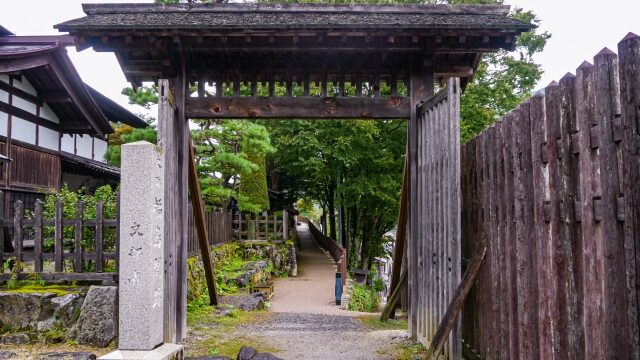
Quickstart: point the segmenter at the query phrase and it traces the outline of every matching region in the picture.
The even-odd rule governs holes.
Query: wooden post
[[[34,270],[36,272],[43,272],[42,251],[42,243],[43,203],[40,199],[37,199],[35,203],[34,220],[34,239],[35,237],[34,246],[34,255],[35,259]]]
[[[23,202],[19,200],[15,202],[14,225],[14,252],[16,259],[16,269],[20,269],[22,261],[23,245],[23,237],[24,237],[22,224],[24,215],[24,207]]]
[[[5,238],[5,226],[1,224],[0,229],[0,273],[4,272],[4,253],[5,241],[7,241],[10,239]],[[5,221],[5,197],[4,192],[0,190],[0,221]],[[1,167],[5,165],[0,165]]]
[[[81,201],[77,201],[75,209],[76,211],[74,223],[74,272],[78,273],[82,272],[82,246],[83,224],[82,217],[83,209],[83,205]]]
[[[458,316],[471,289],[474,283],[479,270],[484,260],[487,248],[484,242],[477,251],[468,268],[451,301],[443,318],[440,323],[431,343],[427,355],[427,359],[437,359],[447,339],[449,333],[456,323]]]
[[[95,260],[96,262],[96,272],[100,273],[103,272],[103,267],[104,261],[103,254],[104,250],[103,241],[103,221],[104,217],[103,210],[103,204],[102,200],[98,200],[96,204],[96,242],[95,246],[96,256]]]
[[[55,272],[63,272],[63,236],[62,231],[63,209],[63,205],[60,199],[57,199],[55,203],[54,238],[54,246]]]
[[[283,210],[282,227],[282,231],[283,241],[287,241],[288,239],[288,213],[286,209]]]
[[[196,169],[193,145],[190,140],[189,145],[190,154],[189,157],[189,186],[191,195],[193,212],[201,253],[210,300],[210,305],[218,305],[216,290],[215,276],[213,260],[211,257],[208,234],[205,224],[204,204],[202,200],[201,191]]]
[[[418,262],[428,260],[419,258],[418,248],[420,244],[421,220],[424,214],[419,205],[419,182],[421,178],[418,167],[418,159],[420,146],[419,142],[418,125],[419,120],[417,110],[419,103],[427,100],[433,93],[433,79],[432,64],[420,56],[412,64],[410,76],[410,108],[411,113],[408,134],[408,150],[409,190],[408,194],[409,220],[409,235],[407,264],[408,268],[409,308],[409,333],[412,338],[416,338],[418,321],[418,292],[422,286],[418,273]]]

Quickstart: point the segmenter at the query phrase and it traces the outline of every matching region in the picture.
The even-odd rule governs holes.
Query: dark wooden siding
[[[59,155],[40,151],[25,147],[12,144],[9,157],[12,159],[9,166],[10,176],[10,188],[30,189],[34,190],[45,189],[58,189],[60,185],[60,160]]]

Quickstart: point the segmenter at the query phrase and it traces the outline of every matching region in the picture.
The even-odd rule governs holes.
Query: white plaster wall
[[[7,135],[8,116],[9,115],[3,112],[0,112],[0,135],[6,137]]]
[[[0,102],[8,103],[9,96],[8,92],[1,90],[0,91]]]
[[[12,118],[12,133],[11,135],[12,139],[18,140],[26,143],[35,145],[36,139],[36,126],[35,124],[19,118],[14,116]]]
[[[21,109],[29,112],[35,115],[37,112],[37,105],[33,103],[21,98],[18,96],[14,95],[12,98],[12,105]]]
[[[49,129],[40,125],[39,128],[38,145],[51,150],[58,151],[59,147],[59,134],[57,131]]]
[[[0,74],[0,81],[1,81],[8,84],[9,82],[9,77],[8,75]]]
[[[74,135],[64,134],[63,133],[61,140],[61,151],[64,151],[73,154],[74,152]]]
[[[13,86],[22,90],[32,95],[37,96],[37,92],[24,76],[22,76],[22,81],[18,81],[15,77],[13,82]]]
[[[76,151],[77,151],[76,155],[91,159],[92,157],[92,142],[93,138],[88,135],[81,136],[76,134]]]
[[[48,104],[44,103],[40,110],[40,117],[58,124],[60,123],[60,121],[58,117],[52,110],[49,106]]]
[[[102,162],[106,162],[104,156],[105,156],[108,144],[107,142],[103,140],[98,138],[94,138],[94,160],[100,161]]]

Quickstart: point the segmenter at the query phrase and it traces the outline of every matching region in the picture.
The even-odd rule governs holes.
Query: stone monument
[[[172,359],[181,357],[182,347],[174,344],[163,344],[163,330],[164,246],[164,154],[162,148],[145,141],[121,145],[120,229],[119,274],[119,320],[118,350],[99,359]]]

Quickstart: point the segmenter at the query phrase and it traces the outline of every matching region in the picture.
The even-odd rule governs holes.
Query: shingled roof
[[[315,4],[191,4],[173,5],[151,4],[86,4],[82,6],[88,16],[68,21],[55,26],[62,31],[98,28],[125,29],[234,29],[255,30],[291,28],[317,29],[322,28],[396,28],[400,27],[420,29],[451,28],[480,29],[499,28],[526,31],[531,29],[532,25],[506,16],[509,10],[509,6],[443,5],[337,5]]]
[[[73,36],[78,51],[91,47],[96,51],[114,52],[127,78],[135,87],[143,82],[176,76],[177,64],[184,64],[191,81],[227,82],[242,81],[322,81],[332,81],[376,78],[386,80],[393,78],[402,81],[408,80],[408,65],[420,57],[429,58],[433,65],[434,75],[439,79],[455,76],[462,78],[463,87],[471,77],[483,53],[514,49],[517,37],[535,26],[509,17],[509,5],[352,5],[277,3],[238,3],[228,4],[208,3],[203,4],[84,4],[83,8],[87,16],[58,24],[56,28]]]

